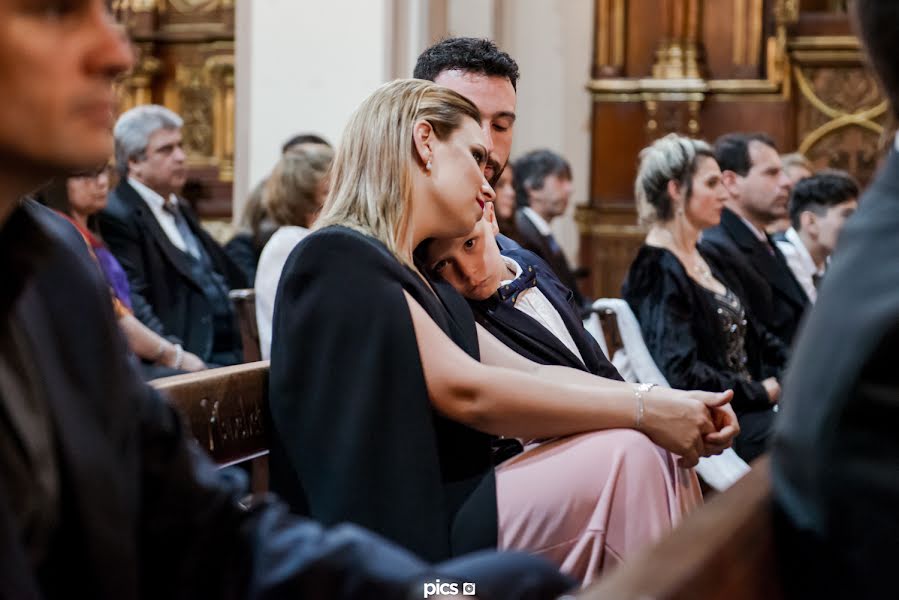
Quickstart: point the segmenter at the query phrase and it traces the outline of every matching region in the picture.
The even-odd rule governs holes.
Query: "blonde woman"
[[[317,216],[328,191],[328,172],[333,156],[333,151],[328,145],[307,143],[293,146],[284,153],[266,183],[262,195],[262,205],[272,221],[278,228],[263,248],[258,264],[254,286],[256,298],[255,303],[261,355],[264,360],[270,357],[272,319],[275,297],[282,270],[289,254],[297,244],[307,235]]]
[[[635,193],[642,221],[650,226],[645,242],[631,266],[622,293],[640,323],[644,339],[653,358],[668,382],[673,386],[716,391],[732,389],[734,393],[733,405],[740,419],[742,434],[736,439],[735,450],[749,462],[763,452],[770,434],[780,390],[778,375],[785,361],[784,349],[749,315],[741,299],[744,295],[736,278],[727,273],[696,246],[702,231],[719,223],[727,194],[722,183],[722,175],[711,148],[704,142],[670,134],[641,151]]]
[[[348,123],[332,169],[332,187],[315,231],[298,245],[285,265],[274,310],[270,398],[276,441],[272,457],[272,484],[298,509],[328,523],[352,521],[371,528],[432,560],[482,548],[519,549],[542,555],[586,582],[665,533],[700,499],[693,471],[678,468],[673,452],[689,467],[702,455],[723,451],[738,428],[727,403],[732,395],[642,388],[565,368],[541,366],[524,359],[478,327],[464,300],[445,282],[428,280],[413,264],[413,251],[424,239],[461,236],[473,228],[493,194],[483,175],[487,152],[477,108],[462,96],[429,82],[402,79],[383,86],[362,103]],[[497,435],[547,441],[493,469],[491,444]]]

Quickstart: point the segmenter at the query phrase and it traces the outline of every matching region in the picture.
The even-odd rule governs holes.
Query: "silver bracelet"
[[[638,431],[641,427],[644,414],[644,394],[649,392],[657,384],[651,383],[642,383],[636,385],[634,388],[634,393],[637,403],[636,423],[635,427]]]
[[[181,369],[182,364],[184,356],[184,350],[180,344],[174,344],[176,352],[175,359],[172,368],[177,369]]]

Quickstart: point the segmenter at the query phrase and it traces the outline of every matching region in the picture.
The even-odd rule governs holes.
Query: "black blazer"
[[[430,401],[412,321],[403,292],[411,294],[450,338],[474,359],[480,358],[474,318],[464,299],[447,284],[437,280],[431,285],[442,296],[436,297],[416,272],[402,265],[379,241],[353,230],[336,226],[315,231],[301,241],[286,260],[275,301],[270,386],[270,409],[276,435],[271,458],[272,487],[297,509],[327,524],[349,521],[365,526],[428,559],[436,560],[497,545],[497,506],[491,446],[492,437],[436,413]]]
[[[781,252],[769,237],[773,255],[736,214],[728,209],[724,209],[719,225],[704,231],[700,247],[705,254],[713,256],[721,266],[739,281],[746,294],[740,297],[758,320],[772,333],[780,338],[787,347],[791,345],[804,311],[809,305],[809,299],[793,275]]]
[[[770,376],[779,376],[786,359],[784,347],[766,334],[747,308],[747,331],[744,342],[748,360],[747,369],[753,380],[746,380],[730,370],[724,361],[726,340],[720,329],[715,307],[707,292],[691,279],[677,258],[666,249],[643,245],[631,266],[622,289],[622,295],[639,321],[644,340],[653,359],[671,386],[680,389],[697,389],[717,392],[733,388],[732,406],[740,418],[742,431],[735,445],[740,455],[750,459],[764,450],[774,416],[766,391],[760,381]],[[742,293],[739,283],[730,279],[711,257],[705,257],[716,277],[739,297]]]
[[[575,305],[572,292],[561,283],[547,264],[533,253],[522,249],[503,250],[503,255],[514,260],[524,268],[531,266],[537,271],[536,285],[558,312],[584,361],[579,360],[555,335],[531,317],[509,304],[499,302],[495,296],[483,302],[469,301],[477,321],[507,346],[529,359],[541,364],[564,366],[584,370],[596,375],[613,379],[623,380],[617,370],[604,355],[598,343],[584,327],[580,317],[579,308]]]
[[[789,588],[797,596],[827,598],[883,598],[896,596],[895,557],[899,555],[899,440],[896,429],[899,421],[899,213],[899,155],[892,150],[881,172],[861,199],[859,210],[845,225],[815,303],[799,337],[785,380],[783,406],[775,439],[772,464],[775,499],[785,514],[778,553]]]
[[[576,304],[583,311],[586,307],[587,302],[580,292],[573,272],[564,254],[560,248],[556,253],[552,251],[544,238],[530,219],[519,209],[515,214],[515,222],[517,230],[517,236],[516,240],[524,249],[534,253],[546,262],[551,268],[561,283],[573,293]]]
[[[139,320],[159,334],[181,342],[185,349],[208,361],[212,355],[214,330],[210,305],[200,285],[193,277],[189,263],[183,253],[171,243],[146,203],[132,186],[124,179],[110,195],[108,207],[98,215],[102,237],[128,274],[134,313]],[[185,202],[181,202],[180,207],[192,230],[231,289],[247,288],[247,281],[243,273],[206,231],[202,229]],[[241,349],[239,330],[235,319],[233,330],[233,350],[238,353]]]

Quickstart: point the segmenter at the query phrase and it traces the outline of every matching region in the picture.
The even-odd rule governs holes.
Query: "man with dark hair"
[[[844,228],[826,278],[796,346],[784,384],[783,408],[775,435],[772,468],[774,498],[778,510],[777,553],[788,597],[877,599],[896,597],[896,559],[899,553],[899,379],[896,358],[899,353],[899,161],[895,142],[880,172],[861,199],[858,210]],[[899,118],[899,4],[893,0],[856,0],[851,5],[863,44],[890,102],[893,118]]]
[[[452,89],[466,97],[477,106],[482,116],[482,127],[488,142],[488,157],[484,175],[494,187],[510,157],[513,129],[516,118],[516,88],[519,75],[518,66],[508,54],[502,51],[490,40],[464,37],[456,37],[442,40],[427,49],[418,57],[413,74],[415,78],[429,80]]]
[[[776,235],[777,245],[786,259],[788,265],[812,303],[816,300],[818,287],[824,275],[830,255],[834,250],[841,230],[845,222],[857,209],[858,185],[850,175],[842,171],[831,170],[817,173],[801,180],[795,184],[791,194],[789,208],[791,227],[781,235]]]
[[[436,587],[435,579],[476,583],[478,598],[556,598],[570,583],[547,564],[529,556],[489,554],[432,567],[378,537],[350,525],[327,530],[312,522],[292,516],[270,495],[247,509],[238,504],[246,489],[244,478],[218,470],[194,442],[186,438],[179,416],[131,368],[113,313],[108,291],[77,230],[50,211],[19,199],[49,179],[100,165],[112,152],[113,81],[134,64],[129,45],[111,19],[105,0],[76,0],[64,4],[0,0],[0,220],[0,436],[0,597],[19,599],[56,598],[78,591],[94,599],[183,598],[418,598]]]
[[[550,226],[551,221],[565,213],[572,193],[571,166],[564,157],[546,148],[529,152],[516,160],[513,166],[514,184],[518,205],[515,221],[518,236],[517,240],[523,248],[532,252],[549,264],[560,281],[573,292],[576,304],[583,311],[586,307],[586,301],[579,292],[574,274],[561,248],[555,239]]]
[[[781,159],[772,140],[767,135],[735,133],[723,136],[715,142],[715,155],[722,172],[722,181],[729,195],[722,213],[720,224],[704,232],[700,247],[712,255],[741,282],[747,297],[742,299],[753,317],[769,332],[787,346],[791,344],[804,311],[809,304],[809,299],[791,272],[783,256],[766,232],[768,226],[786,215],[790,189],[790,180],[783,171]]]

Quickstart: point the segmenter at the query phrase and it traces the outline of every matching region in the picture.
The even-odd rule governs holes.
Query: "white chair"
[[[670,386],[655,363],[644,342],[638,321],[625,300],[614,298],[600,298],[593,303],[591,317],[585,321],[585,328],[592,334],[615,367],[626,381],[638,383],[654,383],[661,386]],[[719,455],[701,459],[695,470],[709,486],[718,491],[723,491],[732,485],[750,470],[750,466],[730,448]],[[604,331],[601,316],[615,316],[614,322],[606,317],[607,326],[617,326],[617,332]],[[610,357],[608,338],[620,340],[620,348],[612,347],[613,353]]]

